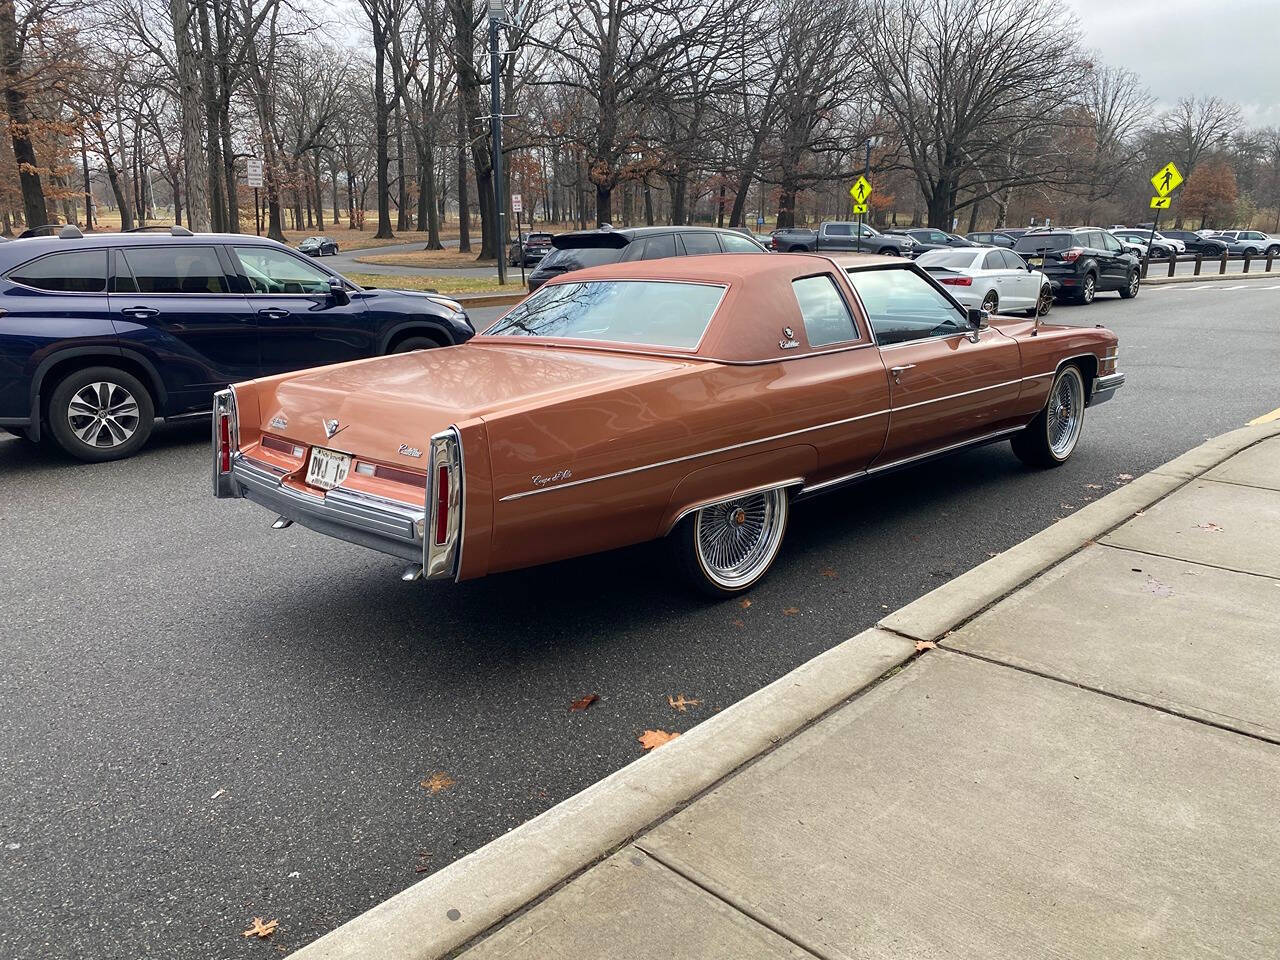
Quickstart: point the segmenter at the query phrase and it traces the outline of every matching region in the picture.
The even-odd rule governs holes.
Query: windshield
[[[489,336],[523,336],[565,338],[660,346],[677,349],[696,349],[725,290],[721,285],[659,281],[609,280],[545,285],[484,332]]]
[[[957,267],[964,268],[971,267],[979,255],[971,248],[966,250],[954,250],[944,249],[929,251],[917,258],[916,262],[923,266]]]
[[[1024,235],[1015,243],[1014,250],[1018,252],[1033,252],[1041,250],[1057,250],[1066,249],[1077,245],[1075,236],[1070,233],[1062,232],[1060,233],[1041,233]]]

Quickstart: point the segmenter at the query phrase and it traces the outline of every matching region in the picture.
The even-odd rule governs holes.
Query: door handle
[[[143,306],[137,306],[122,309],[122,313],[136,319],[142,319],[159,316],[159,310],[155,308]]]
[[[289,311],[283,308],[277,307],[268,307],[257,311],[258,315],[266,318],[275,320],[282,319],[290,315]]]
[[[917,365],[913,364],[896,365],[890,368],[890,371],[893,376],[895,383],[900,382],[900,376],[902,372],[913,368]]]

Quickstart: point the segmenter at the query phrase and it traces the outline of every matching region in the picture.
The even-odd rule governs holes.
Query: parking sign
[[[262,159],[250,158],[246,160],[246,185],[253,188],[259,188],[263,186],[263,163]]]
[[[512,209],[514,213],[522,213],[522,195],[513,193],[511,197]]]

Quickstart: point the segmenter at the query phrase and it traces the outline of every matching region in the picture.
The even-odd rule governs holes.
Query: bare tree
[[[32,117],[28,104],[26,85],[28,80],[24,66],[24,53],[30,32],[50,10],[50,4],[28,3],[19,18],[15,0],[0,0],[0,66],[3,72],[4,99],[8,115],[9,131],[21,187],[25,218],[28,226],[42,225],[48,221],[46,201],[32,134]]]
[[[1158,128],[1159,134],[1185,174],[1190,173],[1206,152],[1224,145],[1230,137],[1239,131],[1241,124],[1239,107],[1215,97],[1198,98],[1192,97],[1181,99],[1175,107],[1161,116]]]

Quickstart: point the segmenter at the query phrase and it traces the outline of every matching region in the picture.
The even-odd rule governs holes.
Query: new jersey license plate
[[[337,487],[346,479],[350,471],[351,461],[350,455],[319,447],[312,447],[306,480],[308,485],[327,490]]]
[[[1043,257],[1027,257],[1027,263],[1031,266],[1039,267],[1043,265],[1044,259]]]

